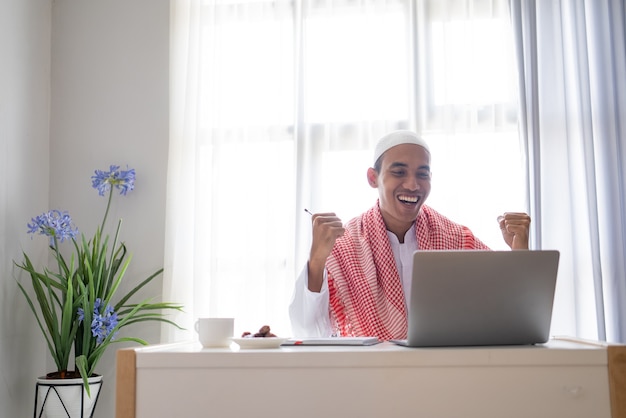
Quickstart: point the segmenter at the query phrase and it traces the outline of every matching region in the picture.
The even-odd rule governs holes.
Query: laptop
[[[528,345],[545,343],[549,337],[559,258],[559,252],[555,250],[501,251],[464,250],[460,251],[415,251],[408,321],[408,334],[406,340],[392,340],[397,344],[414,347]]]

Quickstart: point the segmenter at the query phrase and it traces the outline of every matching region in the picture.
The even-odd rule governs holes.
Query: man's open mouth
[[[404,195],[400,195],[399,194],[398,199],[401,203],[408,205],[413,205],[419,202],[420,198],[419,196]]]

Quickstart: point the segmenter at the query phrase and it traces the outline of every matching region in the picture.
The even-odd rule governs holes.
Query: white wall
[[[41,0],[1,0],[0,5],[0,417],[5,418],[32,416],[36,378],[45,372],[46,351],[39,329],[16,283],[18,272],[13,267],[13,260],[20,261],[22,249],[42,263],[46,254],[46,240],[30,240],[26,233],[26,225],[32,217],[44,211],[48,204],[48,182],[49,164],[48,155],[50,90],[49,86],[51,1]]]
[[[32,416],[35,378],[54,368],[36,324],[13,279],[12,259],[19,260],[21,247],[44,262],[46,239],[30,239],[26,233],[26,223],[33,217],[51,208],[67,210],[83,233],[91,234],[100,220],[106,203],[91,186],[90,177],[95,169],[107,169],[110,164],[128,165],[137,171],[136,190],[117,200],[109,219],[125,218],[121,236],[134,256],[122,292],[162,265],[164,238],[163,234],[168,131],[168,94],[169,0],[1,0],[0,8],[0,272],[0,418]],[[124,345],[115,345],[105,355],[97,370],[106,379],[95,417],[114,417],[115,350]],[[122,334],[143,338],[152,343],[159,341],[159,325],[136,327]],[[141,297],[161,296],[160,277]]]
[[[133,168],[137,171],[136,189],[125,197],[117,195],[111,221],[123,216],[122,238],[134,257],[126,277],[124,292],[163,265],[165,196],[168,132],[169,0],[54,0],[52,12],[52,88],[50,136],[50,204],[69,211],[78,227],[87,234],[92,234],[102,217],[107,202],[91,186],[90,178],[95,169],[107,169],[112,163]],[[115,345],[104,357],[96,371],[106,379],[96,412],[97,417],[113,417],[114,411],[115,349],[122,347]],[[140,337],[152,343],[159,342],[160,326],[153,324],[128,330],[122,334]],[[141,298],[161,295],[161,277]]]

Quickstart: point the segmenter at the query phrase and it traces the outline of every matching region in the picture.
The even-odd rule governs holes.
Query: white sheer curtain
[[[626,174],[623,168],[626,164],[626,12],[623,0],[547,1],[512,0],[511,5],[519,62],[522,105],[521,124],[529,156],[528,167],[535,242],[538,247],[560,249],[561,259],[553,328],[558,333],[625,343],[626,338]]]
[[[504,210],[525,210],[522,158],[517,129],[517,99],[512,36],[507,1],[369,0],[172,0],[171,105],[171,136],[168,185],[164,298],[185,303],[185,313],[176,319],[188,329],[180,333],[164,328],[164,341],[193,338],[193,321],[200,316],[235,316],[237,333],[269,324],[278,335],[291,335],[287,312],[294,280],[307,258],[310,241],[310,219],[303,209],[337,212],[345,221],[374,205],[378,193],[368,186],[365,175],[375,140],[392,129],[415,129],[428,136],[433,153],[433,189],[429,204],[468,226],[494,248],[504,248],[495,219]]]

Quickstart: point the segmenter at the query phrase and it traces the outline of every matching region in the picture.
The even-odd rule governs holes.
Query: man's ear
[[[367,177],[369,185],[373,188],[377,188],[378,186],[377,182],[378,176],[378,174],[374,168],[368,168],[367,175]]]

